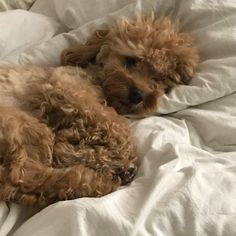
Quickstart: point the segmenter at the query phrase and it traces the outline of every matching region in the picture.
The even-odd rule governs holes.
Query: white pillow
[[[201,59],[198,70],[190,84],[190,86],[181,86],[177,87],[168,95],[163,97],[160,107],[159,112],[165,114],[182,110],[188,107],[200,104],[220,98],[235,92],[236,90],[236,1],[207,1],[191,0],[187,1],[183,0],[176,0],[174,10],[172,14],[173,17],[180,19],[183,31],[189,31],[195,37],[199,50]]]
[[[35,1],[36,0],[0,0],[0,11],[3,11],[15,9],[26,9],[26,10],[30,8]]]
[[[68,1],[62,0],[38,0],[29,11],[35,12],[49,16],[54,17],[65,26],[69,29],[74,29],[86,23],[118,10],[123,7],[128,5],[131,3],[136,2],[136,0],[91,0],[66,0]]]
[[[45,16],[23,10],[14,10],[0,13],[0,26],[1,30],[0,39],[0,64],[19,64],[19,55],[27,50],[32,51],[32,49],[44,42],[50,39],[55,35],[59,33],[62,29],[60,25],[53,19]]]

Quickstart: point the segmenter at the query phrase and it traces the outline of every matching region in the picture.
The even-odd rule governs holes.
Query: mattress
[[[159,17],[168,16],[180,22],[181,30],[190,32],[196,40],[200,54],[200,65],[189,86],[178,86],[169,94],[163,96],[159,110],[152,116],[131,121],[131,126],[141,164],[135,180],[130,184],[102,198],[84,198],[55,203],[38,212],[34,209],[4,202],[0,203],[0,235],[29,236],[89,236],[184,236],[236,236],[236,44],[236,2],[232,0],[223,1],[209,0],[106,0],[100,1],[72,0],[68,1],[58,0],[37,0],[29,11],[19,10],[9,11],[0,13],[1,32],[0,37],[0,64],[32,64],[42,66],[58,66],[60,53],[65,48],[79,42],[84,42],[92,30],[113,22],[121,16],[133,17],[137,12],[147,12],[154,11]]]

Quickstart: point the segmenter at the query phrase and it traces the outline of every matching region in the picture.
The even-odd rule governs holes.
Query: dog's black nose
[[[133,88],[130,90],[129,97],[129,101],[133,104],[138,104],[143,101],[144,97],[143,93],[138,89],[137,88]]]

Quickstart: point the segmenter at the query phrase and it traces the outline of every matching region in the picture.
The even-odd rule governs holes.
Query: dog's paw
[[[137,172],[137,168],[138,169],[136,165],[132,164],[124,173],[122,177],[123,184],[127,184],[131,182],[134,178]]]

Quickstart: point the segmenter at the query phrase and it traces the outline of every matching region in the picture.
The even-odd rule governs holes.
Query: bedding
[[[110,0],[99,1],[71,0],[66,2],[62,0],[37,0],[29,12],[20,10],[0,13],[0,24],[10,27],[1,27],[0,44],[0,64],[31,64],[53,66],[58,66],[60,52],[66,47],[80,41],[85,41],[91,30],[113,22],[122,15],[131,16],[140,11],[148,12],[152,9],[158,16],[169,16],[180,21],[180,28],[193,34],[200,51],[201,58],[198,70],[189,86],[179,86],[162,99],[160,107],[155,116],[133,120],[131,125],[140,159],[140,168],[137,176],[132,183],[107,196],[98,199],[86,198],[56,203],[38,212],[32,209],[12,204],[0,203],[0,235],[29,236],[99,235],[106,236],[136,235],[179,236],[205,235],[210,236],[231,236],[236,235],[236,91],[236,2],[232,0],[225,1],[181,0],[130,0],[126,1]]]
[[[30,8],[35,1],[36,0],[0,0],[0,11],[3,11],[15,9],[24,9],[26,10]]]

